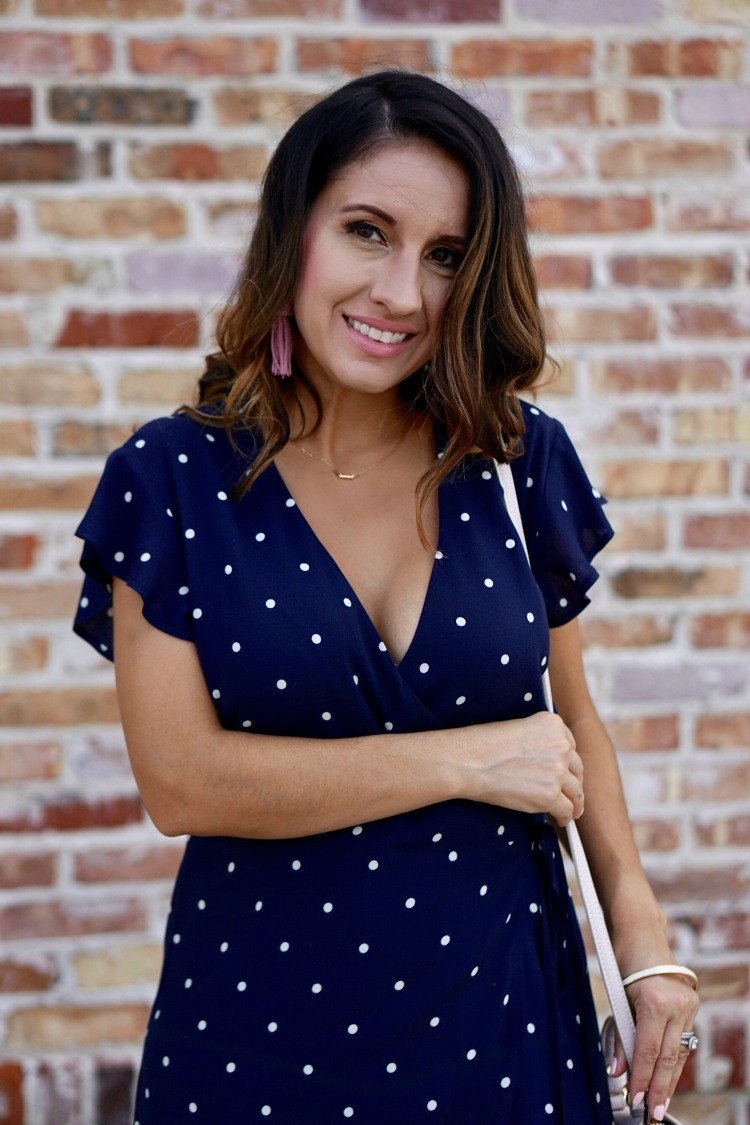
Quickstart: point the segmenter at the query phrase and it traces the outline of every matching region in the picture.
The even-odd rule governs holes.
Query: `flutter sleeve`
[[[112,602],[112,576],[121,578],[142,596],[142,615],[158,629],[185,640],[194,639],[183,543],[184,534],[180,527],[176,501],[158,439],[158,429],[151,423],[140,429],[123,445],[109,455],[89,506],[75,532],[84,542],[79,564],[85,575],[73,625],[74,632],[110,661],[114,661]]]
[[[613,536],[614,531],[603,510],[606,500],[592,484],[564,427],[537,408],[525,406],[527,425],[524,455],[512,464],[527,539],[532,569],[545,601],[550,628],[560,626],[576,617],[590,602],[587,592],[600,575],[591,561]]]

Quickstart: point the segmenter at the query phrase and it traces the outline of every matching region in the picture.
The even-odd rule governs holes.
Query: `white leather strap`
[[[567,836],[582,897],[606,989],[619,1035],[625,1051],[629,1066],[632,1065],[635,1037],[635,1026],[603,915],[576,822],[572,820],[566,827]],[[527,557],[529,555],[510,464],[495,463],[502,487],[507,509]],[[545,699],[549,710],[554,710],[548,672],[546,668],[543,677]]]

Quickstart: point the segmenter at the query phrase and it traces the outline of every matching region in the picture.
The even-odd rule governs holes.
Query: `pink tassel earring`
[[[278,315],[272,327],[271,340],[272,374],[282,378],[292,376],[292,339],[290,321],[292,314],[291,306],[286,306]]]

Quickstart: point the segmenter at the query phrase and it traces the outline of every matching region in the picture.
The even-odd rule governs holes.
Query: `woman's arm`
[[[595,709],[586,684],[578,623],[577,619],[551,631],[550,674],[552,693],[559,714],[571,731],[584,764],[585,811],[578,824],[622,976],[647,967],[675,962],[667,937],[665,915],[651,891],[640,860],[627,811],[613,745]],[[683,978],[662,976],[638,982],[628,988],[636,1017],[636,1053],[630,1089],[634,1095],[649,1089],[649,1104],[653,1115],[671,1097],[687,1053],[680,1045],[680,1033],[691,1025],[698,1006],[695,992]],[[625,1073],[625,1060],[620,1046],[616,1074]]]

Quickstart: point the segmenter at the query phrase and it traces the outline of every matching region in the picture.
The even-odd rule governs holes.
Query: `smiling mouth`
[[[396,332],[383,331],[358,321],[345,315],[345,319],[352,328],[371,339],[386,343],[401,343],[415,335],[414,333]]]

